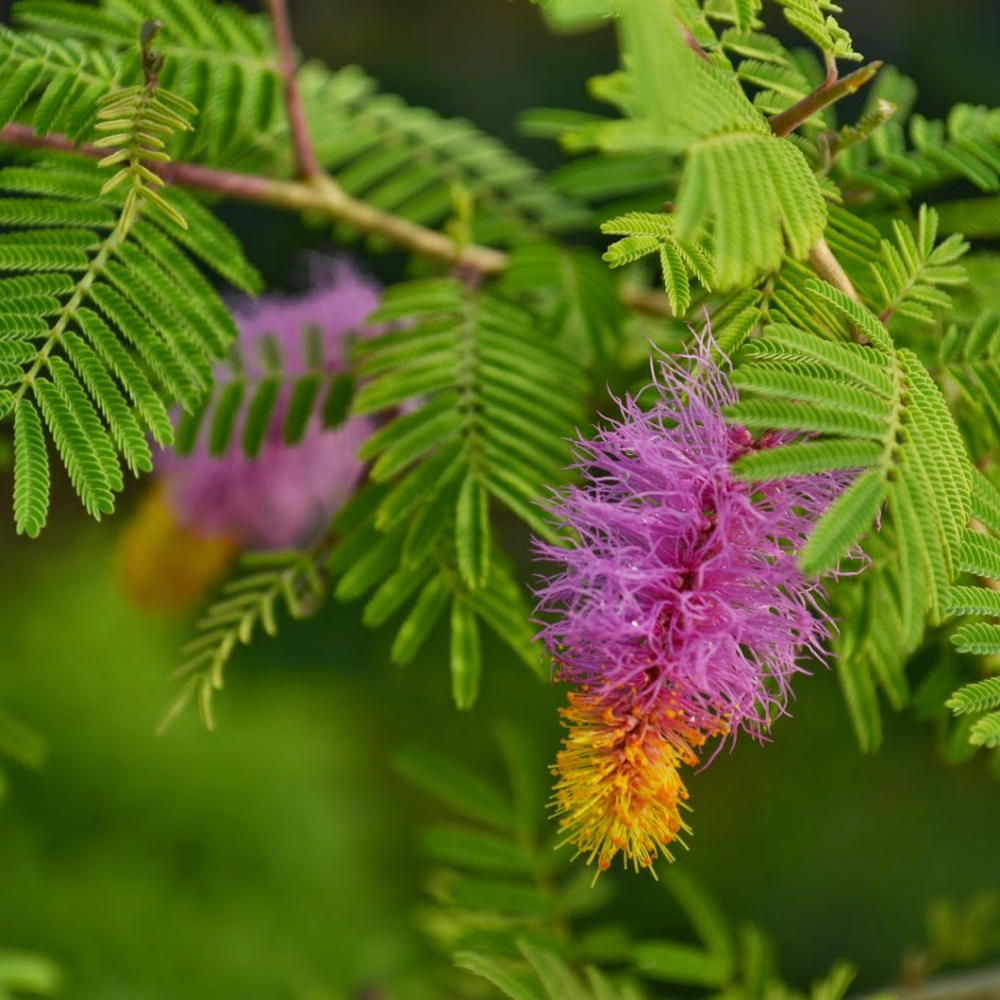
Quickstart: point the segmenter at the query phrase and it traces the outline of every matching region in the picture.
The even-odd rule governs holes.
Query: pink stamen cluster
[[[571,528],[576,541],[568,548],[539,543],[538,556],[561,567],[538,589],[543,638],[553,657],[557,679],[578,687],[564,716],[569,733],[557,765],[556,807],[569,841],[605,869],[619,849],[636,866],[649,867],[659,851],[670,855],[664,839],[642,837],[645,828],[686,830],[678,814],[668,823],[662,818],[663,802],[636,789],[664,786],[665,779],[651,782],[649,770],[695,761],[694,750],[713,736],[744,731],[760,739],[787,706],[791,679],[807,654],[818,657],[830,624],[820,608],[821,587],[801,574],[795,559],[815,523],[848,481],[844,474],[817,474],[752,485],[735,479],[731,466],[742,455],[786,441],[784,435],[768,434],[755,440],[746,429],[728,425],[722,411],[737,395],[705,339],[689,358],[660,360],[652,383],[638,399],[620,400],[621,417],[600,429],[593,440],[579,442],[577,464],[583,483],[559,494],[551,507],[560,525]],[[619,735],[614,739],[594,738],[602,717]],[[674,813],[687,794],[670,795]]]

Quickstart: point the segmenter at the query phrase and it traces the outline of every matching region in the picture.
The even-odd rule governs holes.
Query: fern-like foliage
[[[7,40],[13,49],[31,44],[52,49],[53,56],[26,95],[39,94],[39,108],[53,86],[80,98],[80,108],[119,85],[125,88],[143,83],[143,69],[134,46],[143,22],[152,18],[164,24],[160,47],[165,61],[160,77],[161,86],[194,104],[202,111],[196,127],[174,145],[177,158],[224,164],[252,153],[258,137],[285,129],[281,92],[281,79],[266,17],[250,15],[230,4],[196,0],[103,0],[97,7],[68,0],[18,0],[13,9],[15,23],[29,30]],[[101,53],[102,72],[71,87],[61,53],[78,49],[70,39],[86,43],[88,52]],[[53,122],[53,131],[66,131],[59,122]]]
[[[937,242],[938,218],[935,210],[922,205],[913,228],[896,219],[891,223],[891,237],[883,237],[872,224],[834,205],[830,211],[824,238],[837,262],[842,266],[861,302],[884,323],[897,343],[915,350],[929,365],[936,359],[933,337],[934,328],[954,306],[954,296],[968,281],[961,259],[969,247],[958,235]],[[761,305],[766,318],[774,322],[789,323],[825,339],[841,339],[845,334],[843,312],[809,290],[817,272],[795,260],[786,260],[779,272],[761,284]]]
[[[869,348],[845,343],[824,343],[790,326],[772,326],[750,346],[754,361],[733,374],[742,396],[728,415],[752,429],[787,429],[825,437],[757,453],[740,461],[737,471],[747,478],[764,478],[823,469],[866,469],[821,520],[801,557],[805,572],[818,573],[831,568],[872,525],[886,498],[895,519],[920,532],[909,539],[916,564],[929,570],[934,586],[916,605],[929,604],[940,618],[941,598],[953,575],[954,553],[969,510],[968,464],[963,444],[940,393],[917,358],[908,351],[895,349],[877,318],[843,294],[817,282],[810,290],[842,311],[870,341]],[[936,511],[918,494],[933,495],[937,484],[956,505],[955,511]],[[922,477],[908,484],[909,475]]]
[[[676,197],[676,237],[687,245],[700,239],[711,217],[716,277],[721,288],[749,284],[760,271],[775,269],[788,251],[792,257],[803,259],[822,233],[827,217],[819,186],[802,153],[791,141],[774,137],[765,117],[751,104],[730,72],[699,59],[686,43],[670,7],[650,0],[632,0],[624,6],[621,20],[625,52],[632,58],[635,97],[641,114],[634,127],[649,136],[647,143],[684,148],[685,162]],[[683,92],[700,95],[695,102],[676,102],[670,95]]]
[[[815,294],[815,276],[799,263],[788,260],[779,273],[762,287],[759,303],[766,320],[783,331],[790,326],[809,336],[822,352],[830,341],[869,361],[880,355],[879,343],[889,334],[897,358],[905,357],[914,379],[930,382],[922,373],[925,361],[951,401],[964,441],[970,440],[967,430],[975,415],[965,418],[951,380],[963,381],[961,347],[968,342],[966,269],[959,260],[967,247],[957,236],[936,242],[937,216],[933,209],[920,208],[914,228],[895,223],[885,238],[872,224],[838,207],[831,207],[825,239],[870,313],[861,318],[836,295]],[[877,692],[880,687],[894,708],[901,709],[911,697],[904,668],[924,636],[922,600],[913,589],[914,561],[900,559],[900,530],[891,503],[888,515],[881,517],[878,533],[869,532],[864,548],[871,565],[864,573],[831,588],[836,617],[844,624],[835,639],[838,672],[858,737],[864,747],[874,749],[880,741],[881,726]],[[783,375],[786,391],[799,376],[827,378],[825,371],[802,365],[802,358],[772,359],[765,343],[752,343],[746,351],[748,358],[763,350],[766,364],[793,362]],[[842,442],[830,439],[803,446],[802,455],[818,462],[849,461]],[[935,328],[955,309],[957,295],[960,306],[949,341],[947,365],[943,365],[934,337]],[[932,620],[940,621],[945,582],[956,570],[952,567],[936,575]],[[938,442],[930,435],[924,442],[927,463],[937,463]],[[936,400],[937,419],[947,420],[940,395],[928,384],[927,390]],[[863,349],[838,343],[850,336],[873,342]],[[915,548],[925,549],[924,541],[910,529],[906,534]],[[788,394],[782,399],[799,405],[812,397]],[[765,466],[774,459],[765,452],[754,458]],[[954,429],[950,431],[951,449],[960,448]],[[882,507],[875,493],[869,497],[874,509]],[[877,474],[872,473],[863,482],[871,484]],[[749,375],[748,387],[759,377],[770,377]],[[822,527],[815,544],[824,542]],[[911,419],[908,412],[900,415],[905,423]]]
[[[827,57],[836,59],[859,60],[863,57],[854,51],[850,34],[837,20],[835,15],[843,12],[843,8],[825,0],[777,0],[789,25],[813,43]],[[706,0],[703,6],[705,15],[708,19],[723,23],[740,32],[756,31],[764,26],[759,16],[763,6],[763,0]]]
[[[0,30],[1,81],[8,80],[0,106],[0,126],[19,113],[40,134],[63,132],[76,141],[90,134],[95,101],[120,87],[140,86],[144,76],[133,43],[145,18],[163,22],[161,86],[201,109],[195,127],[172,144],[174,156],[183,160],[289,174],[295,169],[289,127],[282,99],[282,81],[267,18],[212,0],[102,0],[97,7],[69,0],[17,0],[13,16],[21,31]],[[556,232],[586,224],[590,217],[580,204],[550,188],[536,168],[463,119],[446,119],[426,109],[411,107],[394,95],[378,93],[375,82],[354,65],[333,72],[315,61],[299,69],[298,87],[319,162],[336,175],[342,189],[378,208],[426,225],[437,225],[452,215],[457,191],[465,192],[475,205],[473,238],[483,243],[515,243],[532,233]]]
[[[64,134],[73,141],[80,141],[90,135],[94,125],[97,102],[115,88],[122,75],[121,58],[115,53],[76,45],[68,41],[49,38],[29,31],[15,32],[4,26],[0,27],[0,126],[5,126],[18,117],[30,124],[36,135],[45,136],[54,132]],[[129,46],[134,48],[138,33],[138,24],[128,40]]]
[[[552,334],[589,368],[601,373],[608,363],[614,364],[621,349],[627,317],[615,278],[592,251],[586,248],[562,248],[550,243],[528,243],[513,250],[501,283],[503,292],[525,303],[530,310],[541,317]]]
[[[933,900],[925,909],[925,933],[926,941],[921,958],[923,967],[932,973],[945,966],[955,964],[975,964],[1000,950],[1000,893],[988,889],[964,900],[946,897]]]
[[[162,732],[193,700],[197,702],[202,721],[209,730],[214,728],[213,695],[223,687],[225,667],[239,645],[248,646],[259,629],[272,638],[278,633],[277,612],[281,606],[292,619],[305,619],[321,607],[327,591],[330,538],[326,535],[305,552],[249,553],[243,556],[240,572],[223,587],[221,596],[208,607],[196,625],[199,635],[182,649],[183,662],[174,675],[174,680],[182,682],[180,690],[159,725]]]
[[[441,951],[475,978],[444,968],[435,991],[445,996],[483,997],[486,979],[503,992],[505,983],[521,997],[531,979],[533,962],[517,950],[521,945],[562,981],[583,989],[565,962],[569,958],[578,969],[589,965],[602,981],[594,965],[601,957],[598,948],[574,946],[573,954],[559,938],[558,925],[590,913],[608,899],[611,889],[603,883],[591,891],[589,874],[571,868],[567,852],[554,852],[545,815],[544,769],[535,748],[516,727],[504,724],[495,732],[506,764],[506,788],[455,761],[431,751],[412,749],[396,756],[393,767],[405,781],[448,807],[447,819],[420,832],[421,846],[433,865],[429,880],[433,903],[419,921]],[[627,978],[616,977],[615,989],[628,989]],[[642,996],[633,991],[612,996]]]
[[[673,313],[678,316],[685,316],[691,303],[691,278],[697,279],[706,291],[711,291],[714,273],[710,247],[682,243],[676,236],[674,221],[669,215],[633,212],[604,223],[601,228],[602,232],[625,236],[610,246],[604,257],[611,267],[625,265],[652,253],[658,254],[665,288]]]
[[[221,354],[235,332],[224,308],[192,264],[157,223],[148,222],[126,242],[135,214],[135,191],[132,187],[116,222],[101,191],[101,176],[94,171],[54,163],[28,169],[10,168],[0,173],[0,190],[37,193],[38,229],[6,236],[0,254],[3,269],[24,275],[7,279],[2,311],[5,382],[14,388],[0,390],[0,412],[15,413],[15,515],[19,530],[35,536],[44,524],[48,500],[48,464],[42,444],[42,422],[49,430],[83,504],[95,517],[113,511],[113,494],[123,486],[118,455],[136,472],[151,468],[146,429],[163,445],[173,438],[165,401],[178,398],[186,407],[194,406],[211,377],[204,359]],[[216,308],[200,313],[186,290],[163,282],[161,268],[176,269],[191,292]],[[58,227],[80,221],[79,206],[109,233],[102,237],[89,229]],[[215,222],[201,228],[226,245],[233,242]],[[39,295],[46,303],[42,319],[38,315]],[[16,200],[16,212],[24,212],[23,199]]]
[[[985,428],[992,441],[1000,434],[1000,315],[989,309],[985,309],[969,323],[958,322],[952,325],[940,346],[940,375],[960,388],[962,396],[959,412],[967,418],[962,425],[967,428],[967,438],[977,438],[976,430]]]
[[[819,522],[801,556],[804,571],[818,574],[836,565],[852,545],[865,537],[873,567],[845,588],[853,617],[839,639],[838,668],[861,744],[872,749],[879,740],[877,703],[872,678],[880,679],[896,705],[906,700],[906,686],[901,667],[922,638],[925,620],[939,623],[947,612],[949,591],[959,566],[959,551],[970,507],[970,468],[963,441],[940,391],[916,355],[893,344],[885,327],[866,309],[835,289],[813,282],[809,292],[844,315],[869,345],[825,341],[795,327],[776,323],[745,349],[751,360],[733,374],[742,396],[728,415],[753,430],[784,429],[813,435],[809,440],[758,452],[739,461],[736,473],[754,481],[819,470],[854,469],[859,473]]]
[[[423,928],[466,976],[446,970],[434,985],[436,995],[477,998],[500,996],[521,1000],[635,1000],[662,995],[662,989],[701,991],[720,1000],[777,998],[791,1000],[802,996],[780,980],[770,941],[758,928],[746,927],[739,938],[711,895],[681,868],[662,872],[662,882],[695,931],[696,942],[633,937],[623,926],[595,924],[593,916],[614,890],[606,878],[591,888],[588,874],[570,866],[568,852],[554,852],[545,820],[544,793],[536,750],[515,727],[503,723],[496,731],[506,770],[505,788],[447,757],[423,750],[410,750],[396,756],[395,769],[405,781],[441,802],[454,817],[421,831],[421,843],[433,866],[428,882],[433,904],[420,917]],[[811,1000],[840,1000],[853,977],[853,969],[841,962],[810,991]]]
[[[157,87],[156,72],[163,58],[142,46],[148,81],[100,99],[97,110],[99,143],[111,151],[98,164],[64,156],[0,171],[0,191],[13,196],[0,199],[0,221],[16,230],[0,237],[0,270],[9,274],[0,287],[0,415],[14,414],[15,519],[18,531],[37,536],[45,522],[51,484],[44,432],[48,430],[85,508],[97,518],[113,510],[113,496],[124,487],[120,459],[135,473],[152,467],[146,432],[163,445],[173,438],[166,407],[173,399],[192,409],[212,380],[209,359],[222,355],[236,334],[230,315],[184,250],[214,264],[223,275],[250,291],[258,281],[230,234],[190,196],[160,194],[161,180],[148,164],[168,161],[165,144],[193,110],[185,101]]]
[[[951,638],[959,652],[988,657],[994,668],[1000,653],[1000,540],[1000,491],[981,473],[976,471],[973,478],[972,517],[980,530],[966,529],[959,552],[960,569],[974,576],[977,586],[957,585],[949,593],[949,610],[952,615],[972,618],[956,629]],[[975,715],[968,730],[968,741],[976,746],[1000,747],[1000,676],[991,676],[964,686],[955,692],[946,705],[958,716]]]
[[[299,85],[318,159],[335,177],[344,191],[380,209],[424,225],[437,225],[453,213],[457,189],[467,194],[474,206],[472,238],[482,243],[515,244],[531,234],[556,233],[588,223],[589,215],[581,205],[549,188],[538,169],[465,120],[444,118],[427,109],[411,107],[397,96],[378,92],[376,82],[357,67],[348,66],[333,73],[316,63],[309,63],[299,72]]]
[[[893,220],[893,239],[881,240],[881,259],[871,265],[872,275],[880,288],[876,303],[891,334],[899,338],[915,328],[926,330],[953,306],[950,291],[967,283],[966,271],[958,262],[968,249],[968,244],[957,233],[937,244],[938,218],[936,211],[921,205],[915,232],[900,220]]]
[[[176,426],[173,450],[180,454],[189,454],[201,441],[210,455],[218,456],[237,446],[248,456],[255,457],[266,440],[279,440],[288,445],[298,444],[316,415],[326,430],[338,426],[346,415],[354,390],[354,379],[349,373],[334,370],[337,360],[326,357],[321,334],[315,327],[305,327],[300,332],[301,341],[295,358],[305,360],[305,370],[295,374],[288,373],[289,362],[277,337],[262,337],[253,357],[244,357],[236,344],[231,346],[224,366],[216,372],[213,385],[196,408],[181,414]]]
[[[790,140],[772,135],[766,116],[749,99],[707,20],[690,3],[629,0],[619,5],[619,27],[627,69],[598,80],[600,97],[616,106],[626,118],[563,119],[562,141],[572,149],[596,149],[612,159],[607,164],[593,163],[599,193],[606,194],[619,157],[626,158],[624,192],[635,190],[628,178],[630,164],[640,172],[659,169],[657,181],[674,189],[674,238],[689,247],[711,236],[716,284],[723,289],[751,283],[763,271],[776,270],[787,253],[802,260],[822,234],[827,213],[819,184],[802,151]],[[657,164],[655,155],[684,153],[679,180],[676,169]],[[683,29],[718,57],[704,61],[688,46]],[[540,125],[558,129],[559,117],[536,118],[528,120],[537,135]],[[674,100],[677,93],[693,95],[690,101]],[[637,153],[647,159],[634,162]]]
[[[491,509],[506,508],[538,534],[551,539],[554,533],[534,501],[546,487],[559,482],[571,455],[565,440],[583,420],[582,399],[588,387],[578,359],[550,335],[541,317],[493,292],[474,292],[455,279],[429,279],[392,287],[370,322],[401,323],[400,329],[358,344],[357,376],[362,383],[353,401],[352,412],[393,418],[364,444],[359,455],[372,463],[368,486],[340,521],[347,535],[334,554],[338,598],[352,599],[374,590],[362,615],[369,625],[381,625],[416,597],[398,632],[391,656],[399,664],[411,661],[445,611],[450,615],[452,684],[456,702],[466,708],[475,700],[481,663],[477,620],[484,620],[535,670],[543,669],[532,645],[524,597],[492,537]]]
[[[1000,142],[997,125],[999,110],[959,103],[952,109],[946,120],[929,120],[916,113],[907,119],[905,105],[861,141],[854,143],[839,155],[831,173],[847,196],[880,203],[906,201],[916,194],[960,179],[985,192],[1000,192]],[[912,83],[897,78],[889,80],[890,92],[875,87],[866,111],[867,116],[879,116],[879,102],[898,95],[906,105],[912,101]],[[974,224],[967,229],[965,225],[974,219],[971,210],[945,209],[945,223],[950,232],[960,229],[970,235],[981,235]]]

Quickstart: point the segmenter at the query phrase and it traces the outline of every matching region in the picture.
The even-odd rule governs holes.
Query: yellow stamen
[[[117,573],[121,587],[132,602],[144,610],[169,615],[179,615],[198,607],[225,575],[238,550],[233,541],[225,536],[202,536],[180,525],[161,485],[157,484],[140,499],[137,510],[118,538]]]
[[[569,706],[560,711],[568,732],[552,772],[559,776],[553,800],[565,841],[577,846],[577,855],[586,854],[588,865],[596,861],[598,873],[608,869],[614,857],[621,851],[625,867],[651,869],[660,854],[673,861],[669,845],[676,841],[683,845],[682,834],[691,830],[680,814],[689,796],[677,769],[682,764],[694,765],[699,761],[692,747],[705,743],[705,736],[674,721],[677,713],[666,708],[664,701],[651,707],[630,706],[618,696],[610,704],[600,696],[585,691],[569,693]]]

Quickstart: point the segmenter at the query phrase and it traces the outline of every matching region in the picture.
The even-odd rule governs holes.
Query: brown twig
[[[303,108],[297,88],[294,49],[286,0],[267,0],[276,45],[278,52],[280,72],[283,80],[285,104],[295,151],[299,177],[307,180],[320,175],[322,171],[317,159],[309,136]]]
[[[838,78],[836,62],[831,53],[827,58],[827,73],[825,82],[804,98],[785,111],[770,117],[768,121],[773,134],[780,137],[786,136],[823,108],[847,95],[856,91],[874,77],[883,64],[879,61],[872,62],[844,78]],[[808,253],[807,262],[820,277],[858,303],[860,298],[849,277],[822,236]]]
[[[399,247],[461,269],[474,270],[485,276],[496,276],[505,269],[509,258],[505,252],[477,244],[459,245],[448,236],[373,207],[346,194],[329,177],[321,173],[309,181],[271,178],[179,162],[148,164],[166,183],[242,201],[298,212],[309,212],[329,221],[346,223],[372,235],[382,236]],[[37,136],[29,126],[12,122],[0,130],[0,142],[20,147],[70,152],[94,158],[101,158],[105,152],[90,145],[76,145],[62,135]],[[638,311],[661,316],[672,316],[667,297],[641,286],[626,284],[621,287],[621,296],[626,305]]]

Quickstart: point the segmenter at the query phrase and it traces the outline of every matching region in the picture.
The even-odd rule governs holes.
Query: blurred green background
[[[388,667],[387,639],[360,628],[354,607],[334,608],[235,658],[218,705],[218,733],[207,735],[191,714],[160,739],[153,730],[173,690],[167,678],[188,631],[139,616],[116,590],[112,574],[115,537],[129,516],[128,502],[112,523],[94,526],[65,495],[44,538],[35,544],[14,537],[11,520],[0,518],[0,702],[36,727],[48,742],[48,759],[39,773],[2,763],[8,793],[0,812],[0,946],[45,951],[60,963],[68,979],[63,995],[81,1000],[319,1000],[357,995],[366,986],[405,980],[425,961],[427,946],[412,926],[423,874],[414,828],[437,811],[391,775],[387,760],[400,747],[419,745],[454,752],[499,774],[495,753],[482,734],[495,719],[511,718],[533,735],[550,758],[558,741],[558,693],[541,686],[497,645],[492,647],[479,708],[461,716],[451,708],[442,636],[405,672]],[[702,876],[733,917],[756,920],[775,933],[785,973],[805,984],[842,956],[861,964],[860,990],[892,980],[904,949],[921,940],[923,903],[940,893],[964,898],[1000,883],[1000,788],[981,761],[953,769],[935,758],[932,730],[907,718],[889,719],[883,751],[868,759],[857,752],[834,676],[824,668],[798,682],[794,717],[780,722],[769,747],[744,742],[691,781],[695,836],[681,863]],[[532,105],[584,106],[583,81],[614,64],[611,32],[554,40],[526,0],[300,0],[291,5],[303,51],[337,65],[354,61],[412,101],[478,121],[546,165],[557,160],[550,146],[517,139],[512,123],[517,110]],[[1000,11],[982,0],[844,0],[859,50],[894,61],[921,81],[921,111],[939,114],[957,99],[1000,104]],[[292,220],[241,209],[231,214],[255,260],[274,283],[295,282],[293,245],[330,246]],[[656,883],[614,872],[607,878],[619,888],[618,915],[644,934],[666,933],[684,926],[671,900]]]

